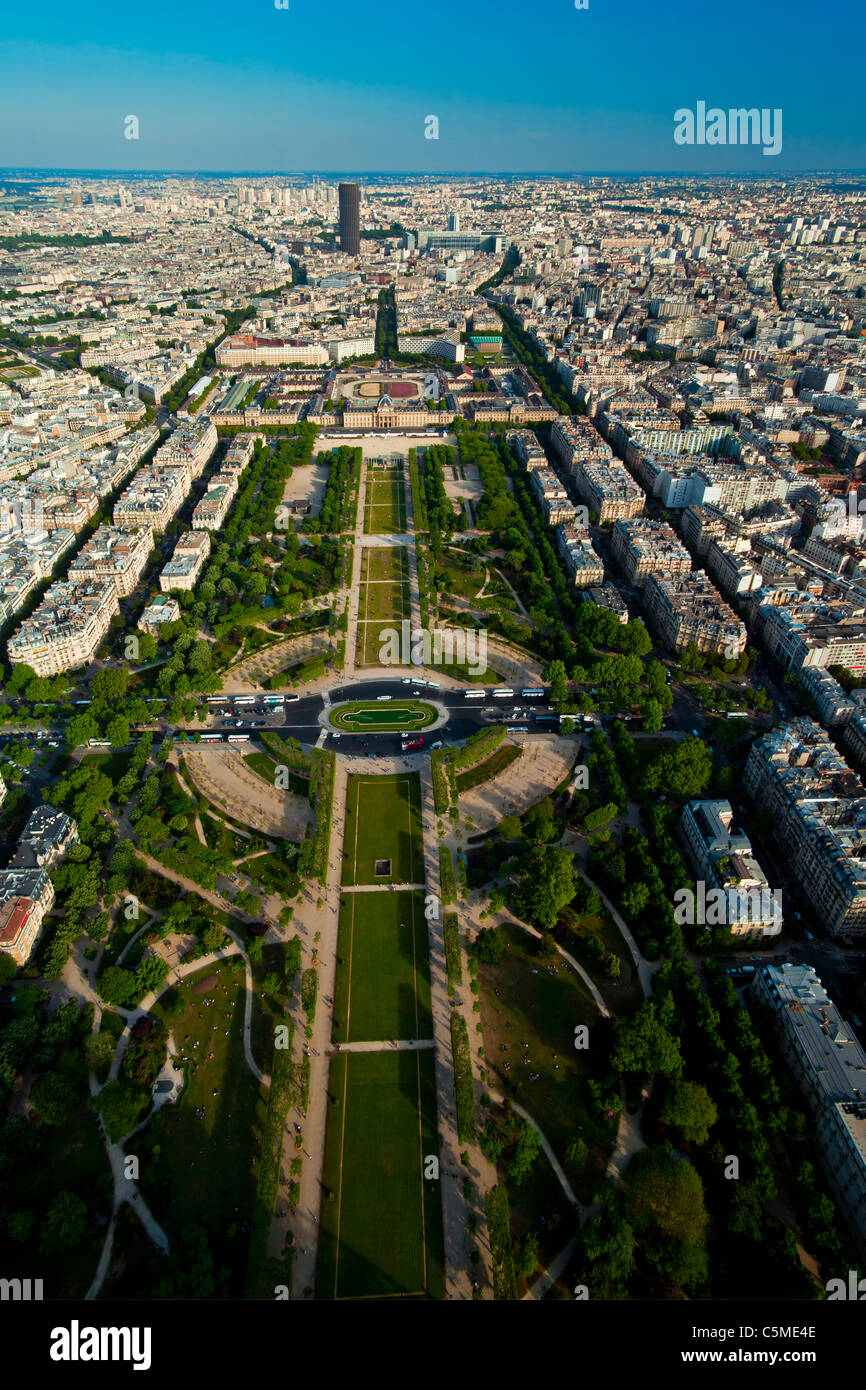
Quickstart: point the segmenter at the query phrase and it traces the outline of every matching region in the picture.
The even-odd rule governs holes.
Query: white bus
[[[482,690],[480,691],[466,691],[464,694],[464,698],[468,700],[481,699],[486,699],[486,691]]]
[[[249,735],[245,733],[242,734],[235,734],[229,735],[227,741],[231,743],[249,742]]]
[[[502,688],[496,689],[492,692],[492,698],[496,699],[507,698],[512,698],[514,695],[514,690],[510,688]]]
[[[545,694],[544,688],[528,688],[522,690],[521,694],[523,698],[543,698]]]
[[[110,747],[110,741],[96,738],[90,738],[88,741],[88,747]]]
[[[226,701],[227,697],[221,696],[216,696],[212,697],[208,697],[207,702],[210,705],[221,705]]]
[[[201,742],[213,742],[222,741],[222,735],[218,733],[205,733],[201,735]]]
[[[239,697],[229,697],[234,705],[251,705],[255,703],[255,696],[241,696]]]
[[[267,705],[278,705],[284,703],[284,696],[279,695],[264,696],[264,703]]]
[[[281,697],[285,703],[294,702],[298,702],[300,699],[300,695],[293,693]]]
[[[520,725],[513,726],[509,726],[507,730],[508,734],[528,734],[529,730],[528,726]]]

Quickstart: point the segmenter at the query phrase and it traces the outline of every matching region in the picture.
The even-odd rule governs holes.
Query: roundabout
[[[431,728],[441,722],[442,711],[434,705],[425,701],[402,699],[389,700],[355,700],[328,708],[325,723],[339,733],[359,733],[420,732]]]

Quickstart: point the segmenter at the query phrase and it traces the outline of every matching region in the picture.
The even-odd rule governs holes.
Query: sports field
[[[422,882],[424,874],[421,831],[421,802],[419,774],[400,773],[388,776],[351,776],[348,780],[346,804],[342,885],[360,885]]]
[[[332,727],[342,731],[363,733],[369,731],[379,732],[423,730],[433,724],[439,715],[432,705],[423,702],[410,700],[406,701],[355,701],[332,707],[328,710],[328,717]]]
[[[333,1020],[333,1039],[340,1042],[365,1042],[416,1039],[432,1037],[427,926],[424,914],[424,894],[419,892],[352,893],[343,896],[340,915]]]
[[[365,534],[392,534],[406,532],[406,506],[403,469],[389,467],[384,469],[368,469],[366,479],[364,529]]]
[[[319,1299],[444,1296],[444,1250],[439,1180],[424,1177],[426,1157],[438,1155],[433,1052],[386,1052],[333,1055],[330,1062],[328,1119],[325,1152],[316,1292]]]

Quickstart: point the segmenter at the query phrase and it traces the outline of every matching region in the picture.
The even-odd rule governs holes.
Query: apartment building
[[[747,938],[779,935],[782,927],[781,895],[772,891],[765,873],[754,855],[749,837],[735,824],[733,809],[728,801],[719,799],[691,800],[684,809],[680,824],[697,878],[709,889],[722,894],[722,913],[715,925],[723,926],[738,938]]]
[[[192,591],[210,553],[211,541],[209,533],[205,530],[185,532],[177,541],[172,557],[163,568],[159,580],[161,591],[168,593],[175,589],[186,591]]]
[[[706,569],[709,576],[724,597],[730,601],[760,589],[763,582],[761,572],[755,568],[746,554],[738,553],[732,547],[714,539],[709,545],[706,560]]]
[[[613,459],[605,463],[589,460],[580,461],[574,475],[578,493],[601,525],[619,519],[639,516],[643,512],[645,498],[642,490],[632,479],[622,464]]]
[[[508,431],[506,441],[517,458],[530,473],[538,469],[545,469],[549,468],[547,457],[536,436],[531,430]]]
[[[751,746],[742,786],[758,807],[773,816],[775,834],[790,867],[832,935],[844,938],[864,937],[866,925],[866,791],[819,724],[799,716],[765,734]]]
[[[172,467],[163,468],[154,464],[141,469],[134,477],[115,505],[113,513],[114,526],[139,527],[148,527],[155,532],[163,532],[183,502],[189,487],[188,476],[185,469]]]
[[[613,452],[585,416],[570,417],[557,417],[551,425],[551,446],[570,475],[575,477],[582,461],[595,461],[601,463],[613,462]]]
[[[746,647],[747,630],[704,573],[696,571],[675,577],[650,572],[645,581],[644,598],[649,617],[666,646],[677,653],[693,642],[700,651],[715,654],[727,659],[736,659]]]
[[[828,727],[836,727],[846,725],[858,709],[855,702],[847,696],[843,686],[824,667],[803,667],[800,672],[800,684],[808,695],[814,700],[821,723]]]
[[[811,666],[841,665],[858,674],[866,669],[866,613],[861,605],[835,608],[813,595],[798,593],[787,606],[777,606],[770,602],[760,605],[759,611],[763,624],[762,639],[767,650],[789,669],[798,670]]]
[[[866,770],[866,715],[859,713],[854,713],[845,725],[842,737],[842,743],[852,762],[861,771]]]
[[[575,520],[575,509],[569,499],[567,491],[553,470],[548,465],[534,470],[529,474],[530,489],[538,502],[548,524],[556,525]]]
[[[175,467],[183,469],[187,476],[187,486],[200,476],[217,447],[218,437],[215,424],[208,416],[183,421],[156,453],[153,463],[158,467]]]
[[[232,474],[227,475],[217,474],[203,497],[196,506],[192,515],[192,525],[195,530],[204,529],[214,531],[221,527],[228,513],[237,491],[238,484],[236,476]]]
[[[0,951],[10,955],[19,966],[25,964],[31,953],[45,916],[53,904],[55,895],[50,872],[77,838],[77,828],[74,820],[62,812],[43,803],[33,811],[21,835],[8,867],[0,873]]]
[[[85,665],[94,657],[119,607],[116,585],[111,579],[93,579],[74,582],[65,580],[52,584],[34,613],[18,628],[8,642],[7,651],[12,664],[27,663],[39,676],[50,676]]]
[[[577,588],[604,584],[604,568],[602,560],[593,547],[589,534],[585,529],[572,523],[566,522],[558,526],[556,534],[558,549],[568,573]]]
[[[614,523],[611,534],[611,547],[613,556],[624,570],[628,582],[639,588],[644,586],[647,575],[653,572],[672,576],[688,574],[691,570],[691,557],[668,523],[641,517],[626,520],[621,518]]]
[[[153,543],[153,534],[149,527],[135,528],[112,526],[102,524],[96,531],[69,566],[68,577],[70,581],[109,578],[114,584],[119,597],[127,597],[133,592],[146,566]]]
[[[855,1240],[861,1256],[866,1258],[866,1056],[850,1026],[840,1015],[813,966],[802,964],[767,965],[757,971],[750,987],[750,998],[771,1011],[786,1064],[813,1116],[821,1161],[835,1198]]]

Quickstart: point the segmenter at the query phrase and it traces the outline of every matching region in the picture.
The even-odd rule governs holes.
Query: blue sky
[[[142,6],[96,0],[80,5],[44,0],[38,5],[8,7],[0,39],[0,165],[9,167],[260,170],[528,171],[655,170],[776,173],[815,169],[866,170],[866,129],[857,64],[866,36],[866,9],[861,0],[834,0],[820,7],[795,0],[729,0],[721,7],[681,0],[588,0],[589,9],[577,11],[572,0],[444,0],[430,4],[389,0],[291,0],[283,11],[270,0],[154,0]],[[673,143],[674,111],[702,100],[710,107],[782,108],[783,151],[767,158],[759,147],[689,147]],[[140,119],[139,141],[123,139],[126,115]],[[425,139],[425,116],[439,117],[439,140]]]

